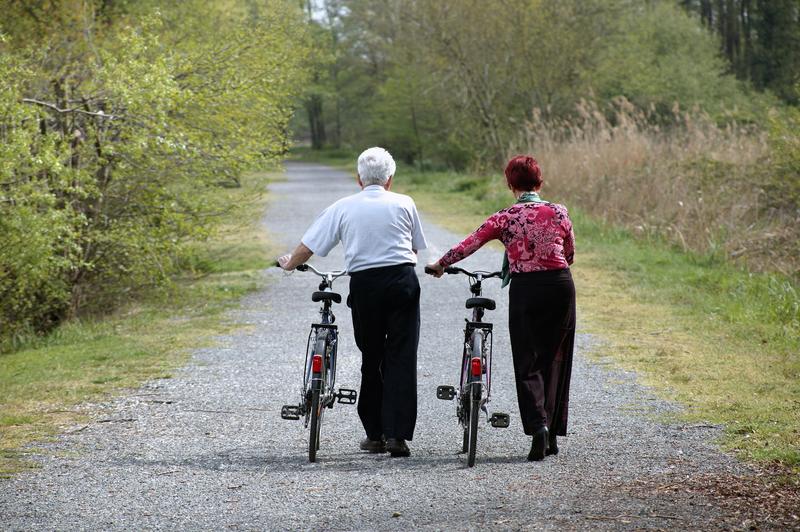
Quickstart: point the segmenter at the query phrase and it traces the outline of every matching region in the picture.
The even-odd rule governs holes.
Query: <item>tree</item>
[[[308,50],[306,28],[295,5],[281,0],[204,2],[191,0],[156,8],[160,1],[110,2],[83,0],[24,2],[8,0],[0,4],[7,17],[0,69],[0,136],[4,146],[0,176],[0,214],[5,230],[0,236],[0,337],[14,331],[45,330],[88,305],[106,308],[129,290],[164,282],[175,269],[183,240],[205,234],[220,211],[229,207],[215,189],[237,185],[243,173],[283,154],[293,101],[305,79]],[[26,251],[21,248],[33,229],[37,245]]]
[[[758,88],[771,90],[785,101],[795,104],[799,101],[794,87],[800,79],[800,0],[681,0],[681,4],[691,12],[697,13],[706,27],[718,34],[721,49],[731,65],[731,70],[738,78],[750,80]]]

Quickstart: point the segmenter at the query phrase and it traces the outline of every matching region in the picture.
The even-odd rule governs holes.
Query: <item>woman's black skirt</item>
[[[519,407],[525,433],[530,435],[543,425],[547,425],[551,434],[566,435],[568,413],[569,391],[575,332],[575,290],[570,269],[512,274],[509,298],[509,325]]]

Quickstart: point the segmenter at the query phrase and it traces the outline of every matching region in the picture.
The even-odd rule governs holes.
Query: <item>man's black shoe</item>
[[[410,450],[404,439],[400,439],[390,438],[386,442],[386,451],[388,451],[392,457],[410,457]]]
[[[366,438],[360,442],[359,446],[361,450],[367,451],[371,453],[381,453],[386,452],[386,441],[382,438],[379,440],[373,440]]]
[[[530,461],[539,461],[545,458],[546,453],[548,449],[549,437],[547,426],[542,426],[533,434],[531,448],[527,458]]]

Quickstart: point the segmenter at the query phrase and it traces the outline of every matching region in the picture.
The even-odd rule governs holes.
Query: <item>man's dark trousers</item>
[[[412,440],[417,416],[417,384],[416,373],[420,318],[420,288],[413,264],[404,264],[360,271],[351,273],[350,288],[350,299],[356,344],[362,354],[362,376],[358,407],[359,415],[369,440],[378,440],[382,437]]]

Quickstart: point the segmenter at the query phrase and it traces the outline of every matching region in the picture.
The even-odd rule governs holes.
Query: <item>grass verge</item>
[[[577,252],[573,272],[576,280],[581,327],[605,340],[591,356],[611,358],[624,368],[638,371],[642,379],[665,397],[685,405],[684,420],[724,425],[725,431],[722,446],[749,460],[780,463],[796,469],[800,466],[800,299],[797,286],[785,277],[767,274],[753,274],[712,258],[686,253],[660,240],[646,240],[598,222],[570,208],[576,230]],[[511,203],[501,177],[489,178],[457,173],[422,172],[400,167],[394,189],[412,195],[420,208],[449,229],[464,234],[474,229],[490,213]],[[334,156],[299,154],[303,159],[352,168],[353,154],[338,153]]]
[[[191,349],[210,344],[214,335],[230,330],[234,325],[224,319],[223,312],[239,301],[241,296],[258,288],[263,281],[259,271],[266,268],[272,255],[266,235],[259,223],[267,200],[264,190],[267,182],[279,174],[261,173],[249,176],[240,189],[228,189],[237,208],[228,213],[215,235],[206,241],[191,243],[187,273],[177,278],[171,286],[159,292],[146,294],[107,317],[68,322],[46,337],[32,339],[15,352],[0,356],[0,477],[32,466],[27,457],[26,444],[51,436],[65,427],[85,421],[88,416],[78,407],[81,403],[106,400],[115,393],[135,386],[148,379],[170,378],[172,370],[185,362]]]

